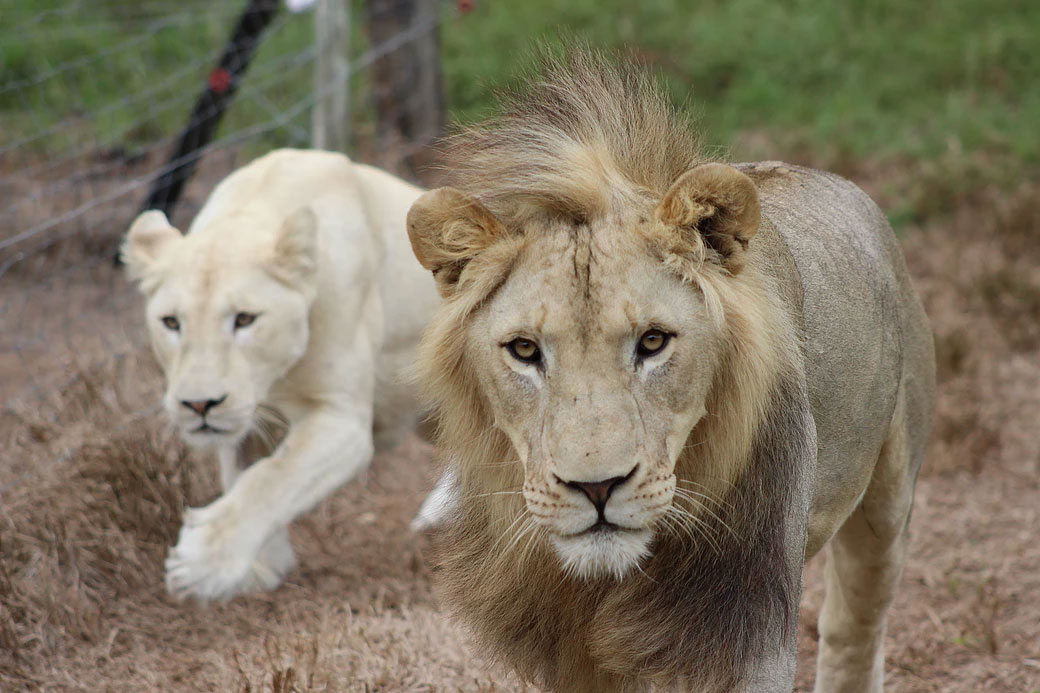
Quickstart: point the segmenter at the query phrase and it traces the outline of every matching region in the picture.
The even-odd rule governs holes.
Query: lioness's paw
[[[254,533],[247,528],[239,527],[233,516],[216,512],[219,508],[211,507],[188,510],[178,541],[166,561],[166,585],[170,594],[179,599],[195,597],[202,601],[225,600],[242,593],[273,589],[279,585],[296,562],[285,527],[276,531],[259,549],[255,548]]]

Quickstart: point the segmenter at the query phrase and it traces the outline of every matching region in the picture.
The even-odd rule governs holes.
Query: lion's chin
[[[614,529],[612,530],[590,530],[577,535],[563,536],[553,536],[552,542],[563,563],[563,568],[568,573],[583,579],[604,578],[622,579],[634,569],[638,568],[639,563],[650,554],[650,544],[654,533],[648,529],[633,530],[627,529]]]
[[[180,432],[183,439],[190,447],[202,450],[220,446],[236,445],[244,434],[245,429],[241,426],[215,425],[201,425],[197,422],[189,426],[182,426]]]

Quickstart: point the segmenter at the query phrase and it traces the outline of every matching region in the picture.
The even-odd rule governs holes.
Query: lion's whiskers
[[[518,490],[501,490],[475,494],[464,496],[459,500],[465,500],[495,496],[516,495],[522,495],[522,491]]]
[[[499,545],[513,530],[519,522],[521,531],[529,519],[529,513],[526,507],[522,507],[521,510],[509,525],[505,528],[492,545],[491,548],[487,551],[479,570],[483,571],[497,558],[508,553],[506,552],[499,553],[496,550]]]
[[[709,543],[716,552],[720,554],[721,550],[714,532],[717,528],[686,508],[676,504],[671,504],[666,512],[665,517],[680,525],[691,538],[695,539],[699,536]],[[732,532],[726,524],[695,498],[687,498],[677,493],[679,497],[697,505],[699,509],[711,514],[721,526]]]
[[[690,442],[685,443],[682,449],[684,451],[702,446],[708,443],[707,439],[692,443]]]
[[[516,525],[522,521],[526,524],[526,520],[530,519],[530,514],[525,505],[519,513],[505,530],[501,534],[492,546],[489,552],[489,556],[493,554],[501,542],[513,529]],[[520,527],[524,527],[522,523]]]
[[[702,539],[717,553],[721,554],[721,548],[713,534],[709,531],[710,527],[705,522],[688,511],[673,504],[666,515],[669,519],[682,529],[684,534],[695,541]]]
[[[523,565],[529,557],[537,543],[536,540],[545,528],[531,518],[530,522],[526,523],[524,528],[518,533],[511,546],[518,545],[521,538],[526,536],[526,540],[518,555],[519,564]]]
[[[711,499],[703,494],[676,487],[675,491],[675,495],[679,498],[686,501],[700,511],[710,516],[720,526],[731,534],[731,536],[739,541],[740,537],[738,535],[720,515],[714,511],[703,502],[701,498]],[[699,517],[685,509],[682,509],[692,518],[705,526],[711,526]],[[673,504],[671,507],[679,507]]]
[[[483,462],[476,466],[483,468],[507,467],[509,466],[520,465],[521,463],[519,459],[513,459],[511,460],[506,460],[491,462]]]
[[[639,561],[636,561],[634,564],[635,568],[649,581],[656,584],[658,581],[650,576],[642,567]]]
[[[686,489],[680,489],[685,493],[691,493],[695,494],[700,498],[710,503],[721,510],[730,510],[734,507],[728,502],[711,494],[708,486],[691,480],[677,479],[676,484],[678,492],[681,484],[687,484],[697,488],[702,489],[702,491],[697,491],[692,488]]]
[[[695,531],[696,527],[692,521],[682,509],[674,505],[670,505],[662,517],[662,520],[671,533],[680,538],[686,537],[694,540],[698,539],[698,535]]]

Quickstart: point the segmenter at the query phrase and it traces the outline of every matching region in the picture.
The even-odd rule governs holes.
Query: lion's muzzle
[[[554,475],[556,480],[561,484],[569,488],[577,490],[584,494],[597,510],[597,524],[603,524],[607,525],[614,524],[605,518],[605,509],[611,495],[616,488],[631,480],[636,473],[639,465],[635,465],[625,476],[617,476],[598,481],[586,481],[566,480]]]

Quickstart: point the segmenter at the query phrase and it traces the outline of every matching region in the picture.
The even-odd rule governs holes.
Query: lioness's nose
[[[569,487],[583,492],[593,504],[598,512],[602,512],[614,489],[634,477],[638,464],[628,474],[594,482],[568,481],[556,477],[560,482]]]
[[[193,410],[201,416],[204,416],[209,410],[225,401],[227,397],[226,393],[225,395],[217,399],[199,400],[182,400],[181,404]]]

